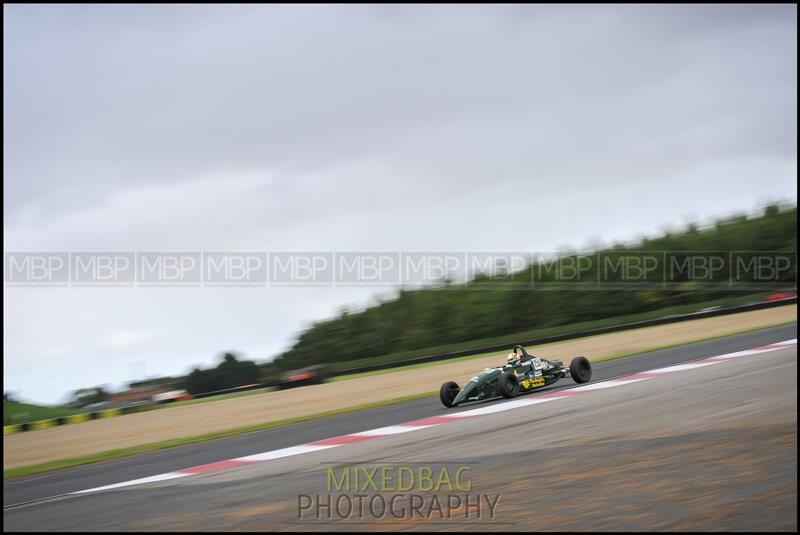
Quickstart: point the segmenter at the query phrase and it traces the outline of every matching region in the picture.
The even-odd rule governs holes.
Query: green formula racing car
[[[445,382],[440,388],[440,398],[445,407],[453,407],[462,403],[496,397],[512,398],[521,393],[525,393],[545,387],[568,375],[577,383],[585,383],[591,379],[592,369],[589,360],[581,356],[573,358],[568,367],[559,360],[549,360],[530,355],[521,345],[517,345],[507,359],[506,365],[492,368],[486,368],[467,382],[462,390],[456,382]]]

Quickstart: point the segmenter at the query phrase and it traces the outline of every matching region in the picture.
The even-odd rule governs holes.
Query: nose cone
[[[477,384],[476,381],[469,381],[464,387],[458,394],[454,400],[453,403],[454,406],[460,404],[468,398],[472,396]]]

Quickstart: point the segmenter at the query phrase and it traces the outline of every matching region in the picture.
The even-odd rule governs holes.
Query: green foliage
[[[232,388],[245,385],[259,383],[261,372],[253,361],[239,360],[232,353],[225,353],[217,368],[203,369],[195,368],[185,379],[185,388],[190,394],[202,393]]]
[[[579,279],[559,286],[559,276],[577,257],[532,265],[508,277],[498,279],[482,276],[467,284],[449,284],[439,289],[401,290],[396,299],[382,302],[361,312],[342,312],[335,318],[319,322],[300,334],[291,348],[276,358],[273,364],[282,371],[319,363],[333,364],[517,333],[530,330],[592,321],[754,293],[755,289],[727,289],[722,285],[728,277],[722,272],[712,281],[720,286],[715,288],[677,277],[675,288],[659,287],[662,275],[658,270],[647,276],[646,286],[624,285],[617,289],[590,289],[601,268],[596,261]],[[796,251],[796,207],[769,206],[760,217],[736,216],[720,220],[707,229],[690,224],[683,233],[673,232],[632,245],[616,245],[598,254],[612,266],[624,253],[780,251]],[[613,281],[620,275],[606,269],[604,280]]]
[[[333,372],[378,364],[397,362],[428,355],[450,353],[506,343],[573,333],[578,331],[596,329],[620,324],[650,320],[674,314],[678,315],[691,313],[712,306],[734,307],[763,299],[764,294],[749,294],[740,296],[734,296],[698,303],[663,308],[627,315],[610,317],[591,321],[530,329],[488,338],[476,339],[406,351],[395,352],[352,361],[338,361],[328,366],[328,371]]]
[[[109,392],[102,386],[97,386],[95,387],[79,389],[71,393],[72,401],[71,405],[80,407],[95,403],[105,402],[109,400],[111,396]]]

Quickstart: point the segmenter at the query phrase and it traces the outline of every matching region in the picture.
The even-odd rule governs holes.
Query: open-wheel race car
[[[587,358],[579,356],[572,359],[568,367],[559,360],[550,360],[530,355],[521,345],[517,345],[507,359],[506,365],[492,368],[486,368],[468,381],[462,390],[456,382],[449,381],[441,385],[440,398],[445,407],[453,407],[462,403],[496,397],[512,398],[521,393],[525,393],[545,387],[568,375],[577,383],[584,383],[590,381],[592,372],[591,364]]]

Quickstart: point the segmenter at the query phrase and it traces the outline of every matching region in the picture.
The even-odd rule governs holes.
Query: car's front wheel
[[[589,360],[583,356],[579,356],[572,359],[570,363],[570,375],[576,383],[587,383],[591,378],[592,373],[591,364]]]
[[[453,406],[453,402],[458,393],[460,389],[459,385],[455,382],[449,381],[441,385],[440,392],[440,399],[444,406],[449,408]]]
[[[515,373],[505,372],[498,378],[498,391],[500,395],[506,398],[513,398],[520,392],[520,386],[518,378]]]

